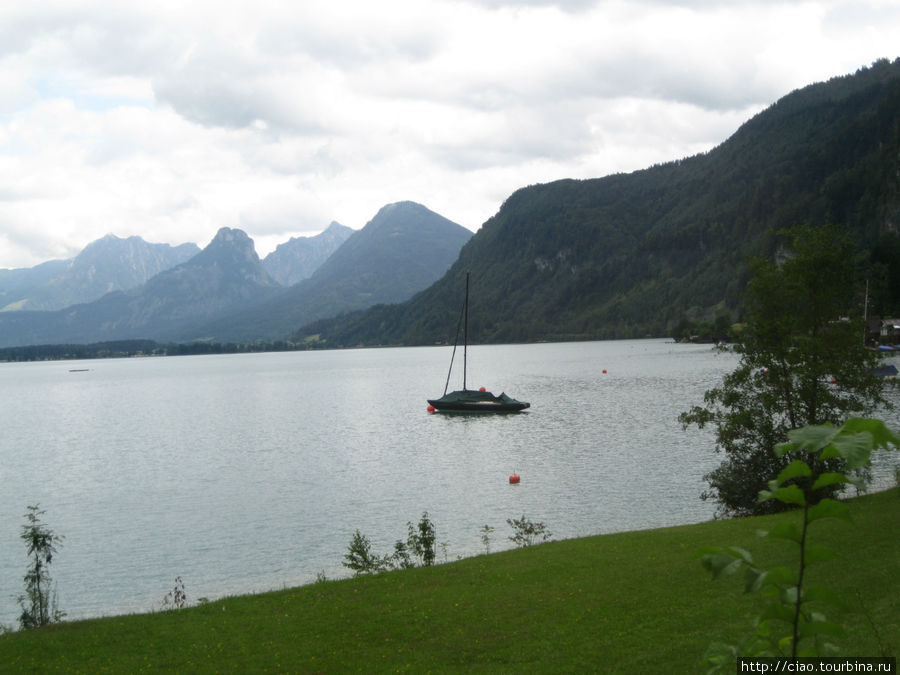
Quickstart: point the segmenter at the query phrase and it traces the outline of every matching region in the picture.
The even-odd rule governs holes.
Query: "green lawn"
[[[711,580],[693,555],[703,545],[737,545],[749,549],[760,562],[788,561],[789,544],[757,538],[757,530],[771,526],[772,517],[725,521],[556,542],[439,565],[250,596],[228,598],[189,609],[58,624],[48,628],[0,636],[0,672],[131,672],[164,669],[186,672],[369,672],[373,671],[454,672],[694,672],[710,640],[735,640],[749,631],[762,598],[743,595],[739,579]],[[840,549],[846,557],[811,568],[812,583],[829,584],[850,607],[843,613],[829,612],[847,628],[847,637],[837,640],[845,656],[897,656],[900,645],[900,497],[896,489],[850,501],[853,524],[840,521],[815,523],[813,540]]]

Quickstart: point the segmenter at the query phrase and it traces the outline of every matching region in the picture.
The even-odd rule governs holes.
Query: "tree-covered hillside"
[[[297,337],[317,335],[329,346],[364,344],[426,344],[453,339],[466,270],[471,271],[470,337],[485,342],[664,336],[683,318],[710,320],[725,312],[731,320],[739,319],[741,297],[747,278],[745,262],[750,255],[774,256],[778,244],[773,232],[798,223],[835,224],[847,229],[866,256],[859,261],[861,289],[871,279],[871,306],[885,314],[900,313],[898,224],[900,215],[900,61],[880,61],[855,73],[795,91],[744,124],[730,139],[708,153],[635,172],[590,180],[566,180],[518,189],[463,249],[457,262],[442,279],[404,305],[386,306],[303,327]]]

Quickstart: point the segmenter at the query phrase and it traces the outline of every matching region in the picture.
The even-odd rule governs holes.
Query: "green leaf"
[[[829,498],[825,498],[815,505],[809,508],[807,515],[807,521],[810,523],[823,518],[838,518],[846,520],[850,520],[850,515],[848,506],[842,502],[837,501]]]
[[[847,464],[847,468],[851,470],[859,468],[868,463],[874,444],[874,438],[868,431],[861,432],[845,432],[834,438],[832,445],[845,460]]]
[[[883,421],[877,419],[863,418],[851,418],[843,425],[843,429],[853,432],[868,432],[873,438],[873,442],[875,447],[887,449],[891,447],[900,447],[900,435],[887,427]]]
[[[787,433],[789,439],[795,446],[794,450],[810,453],[818,451],[831,443],[840,430],[830,425],[813,425],[797,429],[792,430]]]
[[[733,574],[739,570],[745,563],[743,559],[724,552],[702,556],[701,562],[702,566],[712,574],[714,579],[718,579],[722,576]]]
[[[781,602],[786,606],[790,606],[792,608],[796,605],[797,599],[797,586],[796,585],[782,589],[780,597]]]
[[[746,564],[752,564],[753,562],[752,554],[748,551],[740,547],[727,547],[724,552],[726,552],[734,556],[734,557],[742,559]]]
[[[817,478],[812,487],[812,490],[817,490],[831,485],[851,482],[845,474],[836,472],[831,473],[823,473]]]
[[[793,541],[797,543],[801,541],[802,535],[801,531],[795,523],[788,521],[781,521],[775,525],[772,529],[767,532],[760,532],[760,536],[767,536],[771,538],[782,539]]]
[[[759,498],[760,503],[771,499],[775,499],[784,503],[802,505],[806,505],[806,499],[801,489],[796,485],[790,485],[785,487],[781,487],[772,491],[760,491]]]
[[[739,652],[736,646],[718,642],[713,642],[709,646],[704,656],[703,663],[707,668],[706,673],[714,673],[733,669]]]
[[[819,456],[821,460],[833,459],[838,458],[842,458],[842,456],[837,448],[832,444],[830,444],[821,451],[820,456]]]
[[[795,572],[784,566],[781,566],[771,569],[767,578],[767,584],[771,584],[779,586],[795,586],[797,583],[797,578]]]
[[[795,443],[789,442],[777,443],[773,450],[776,457],[781,457],[788,453],[794,452],[798,449]]]
[[[759,591],[764,586],[765,586],[770,573],[751,566],[748,566],[745,573],[745,593],[750,593]]]
[[[790,463],[781,471],[776,479],[777,485],[782,485],[789,480],[799,477],[806,477],[811,476],[812,472],[808,464],[801,460],[795,460]]]

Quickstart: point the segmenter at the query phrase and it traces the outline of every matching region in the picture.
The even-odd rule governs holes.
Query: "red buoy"
[[[435,412],[435,407],[431,405],[430,404],[427,408],[427,410],[430,414],[431,413]]]
[[[509,483],[512,484],[518,484],[520,481],[520,476],[516,473],[514,473],[509,476]]]
[[[603,369],[602,372],[603,374],[607,374],[607,370],[605,369]]]
[[[480,392],[484,392],[486,391],[485,387],[480,387],[479,390]]]

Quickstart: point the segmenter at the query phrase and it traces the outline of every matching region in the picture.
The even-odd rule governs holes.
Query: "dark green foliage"
[[[427,512],[424,512],[418,525],[414,527],[411,522],[407,522],[408,530],[407,546],[421,561],[424,566],[430,566],[434,564],[435,558],[435,545],[436,537],[434,524],[428,517]]]
[[[895,232],[885,232],[879,238],[877,242],[870,251],[870,261],[868,277],[869,283],[869,313],[875,316],[889,318],[900,316],[900,266],[897,262],[900,258],[900,236]]]
[[[507,523],[513,530],[513,535],[508,538],[518,547],[525,547],[548,541],[552,537],[552,533],[548,530],[546,525],[542,522],[536,523],[527,519],[524,515],[519,519],[507,519]]]
[[[804,221],[816,227],[839,222],[864,254],[879,248],[872,256],[883,276],[900,267],[900,248],[889,247],[881,237],[900,219],[900,185],[895,162],[900,153],[900,61],[881,61],[856,73],[795,91],[747,122],[727,141],[708,153],[627,174],[591,180],[563,180],[516,191],[462,249],[459,259],[443,278],[406,304],[380,307],[303,327],[298,336],[318,335],[330,346],[450,343],[466,271],[471,271],[470,338],[473,343],[667,336],[683,318],[695,323],[714,322],[720,314],[740,319],[742,293],[749,276],[747,257],[773,255],[778,243],[769,233]],[[878,299],[885,311],[900,304],[900,286],[884,283]]]
[[[721,465],[705,477],[711,488],[703,497],[717,500],[721,515],[747,515],[783,509],[781,502],[757,502],[757,496],[771,476],[778,474],[794,457],[772,455],[770,449],[785,439],[789,430],[815,424],[840,423],[853,415],[866,415],[887,402],[881,395],[885,380],[872,374],[881,357],[864,346],[862,321],[841,319],[862,313],[854,310],[855,290],[852,245],[837,229],[802,226],[785,231],[785,261],[779,265],[758,258],[752,265],[755,275],[748,286],[746,301],[747,321],[736,349],[742,357],[738,366],[719,386],[705,393],[705,404],[679,416],[683,425],[715,425],[718,450],[727,456]]]
[[[354,534],[342,564],[353,571],[356,576],[384,571],[390,567],[390,558],[375,555],[371,549],[371,544],[367,537],[357,529]]]
[[[727,313],[720,314],[711,322],[697,322],[691,321],[685,317],[677,322],[670,332],[673,339],[680,342],[691,342],[712,343],[729,342],[735,338],[730,317]]]
[[[718,447],[729,455],[724,464],[707,476],[715,497],[726,512],[740,514],[780,507],[757,505],[756,496],[766,477],[777,474],[790,458],[775,459],[767,450],[785,438],[787,430],[810,424],[839,423],[850,414],[867,414],[884,401],[881,397],[882,380],[870,374],[879,357],[862,345],[863,328],[859,321],[841,321],[851,310],[854,297],[853,252],[848,240],[833,229],[816,230],[805,226],[787,232],[787,244],[792,256],[780,266],[757,259],[753,265],[755,276],[749,285],[746,304],[747,322],[737,349],[742,356],[740,367],[724,379],[722,387],[708,392],[705,401],[715,409],[711,418],[705,415],[711,411],[696,409],[681,419],[702,424],[711,421],[716,424]]]
[[[22,629],[38,628],[60,620],[66,615],[56,608],[55,595],[51,593],[52,581],[48,568],[64,537],[53,533],[39,518],[46,512],[39,509],[39,505],[30,505],[25,516],[27,522],[22,528],[21,539],[25,542],[28,555],[31,561],[25,576],[25,594],[18,598],[22,611],[19,621]]]
[[[417,557],[423,566],[429,567],[435,564],[435,549],[436,538],[434,525],[425,511],[418,525],[414,526],[411,522],[407,522],[408,536],[406,541],[399,540],[395,542],[393,554],[382,556],[375,554],[367,537],[356,530],[342,564],[353,571],[356,576],[381,572],[392,569],[408,569],[416,566],[411,556]]]

